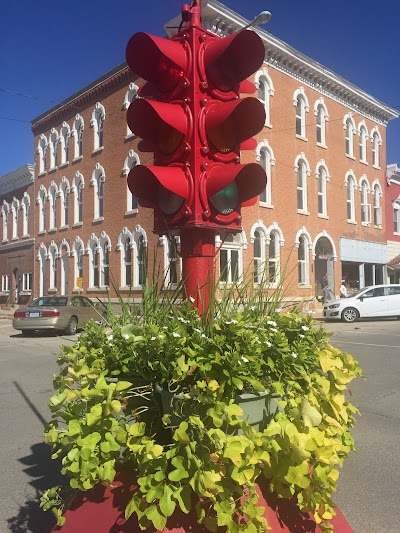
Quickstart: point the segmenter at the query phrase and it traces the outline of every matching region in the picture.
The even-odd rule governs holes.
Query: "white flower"
[[[202,338],[207,338],[207,337],[203,332],[201,335]]]
[[[256,309],[256,306],[250,306],[250,310],[253,311],[257,310]]]
[[[201,333],[201,330],[197,328],[193,328],[194,331],[198,333]]]
[[[266,340],[266,345],[267,347],[271,347],[272,346],[271,342],[267,341]]]
[[[277,333],[277,329],[273,328],[271,328],[270,331],[274,333]]]
[[[229,321],[226,321],[226,324],[237,324],[238,322],[237,320],[233,319]]]
[[[268,320],[267,323],[268,324],[275,327],[277,326],[277,323],[276,322],[272,320]]]
[[[305,338],[305,337],[303,334],[299,334],[300,339],[301,338]]]
[[[244,356],[242,356],[242,360],[246,363],[250,361]]]
[[[194,297],[190,296],[189,299],[193,304],[195,301]]]
[[[282,312],[282,308],[276,308],[276,312]]]
[[[297,354],[293,352],[291,354],[293,358],[297,358]]]
[[[302,325],[301,328],[303,331],[308,331],[309,329],[309,327],[304,325]]]
[[[113,334],[110,334],[107,336],[108,340],[112,340],[113,338]]]
[[[177,317],[179,318],[177,319],[183,323],[187,324],[191,322],[190,321],[185,319],[182,317]]]
[[[157,337],[153,336],[153,338],[152,336],[150,340],[152,341],[157,339]]]
[[[176,338],[178,338],[182,336],[178,333],[177,332],[173,332],[172,335]]]

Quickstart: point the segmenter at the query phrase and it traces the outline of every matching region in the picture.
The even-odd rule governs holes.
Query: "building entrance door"
[[[20,273],[18,268],[13,269],[13,275],[14,303],[17,304],[19,303],[20,282]]]

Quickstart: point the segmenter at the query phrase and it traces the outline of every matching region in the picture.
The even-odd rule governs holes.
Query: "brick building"
[[[33,286],[33,274],[35,265],[34,256],[33,219],[32,198],[31,193],[34,180],[34,165],[28,164],[0,177],[0,202],[2,229],[0,248],[0,274],[1,278],[0,297],[0,306],[26,303],[31,297]]]
[[[388,276],[391,283],[400,283],[400,168],[395,164],[389,164],[387,167],[387,179],[385,196],[386,214],[386,226],[387,246]]]
[[[398,117],[399,113],[305,55],[264,31],[256,29],[265,44],[265,63],[252,79],[266,110],[266,124],[258,136],[256,152],[243,152],[243,162],[257,161],[267,170],[268,184],[257,205],[243,211],[243,233],[226,237],[223,244],[217,236],[221,282],[228,283],[243,272],[253,271],[255,284],[265,275],[273,288],[284,280],[285,291],[291,298],[308,299],[320,292],[320,278],[327,271],[331,281],[332,290],[336,292],[343,276],[353,288],[386,280],[386,238],[383,194],[386,186],[386,126],[388,121]],[[144,256],[148,255],[151,270],[156,256],[168,283],[173,283],[179,278],[178,238],[158,237],[152,233],[153,222],[152,211],[138,206],[126,186],[126,177],[132,165],[151,162],[150,156],[137,151],[138,139],[127,129],[125,112],[142,83],[122,64],[34,120],[32,126],[36,153],[35,208],[34,226],[36,267],[34,285],[36,294],[81,291],[90,296],[106,297],[108,286],[115,284],[123,295],[139,295],[144,274]],[[240,30],[248,21],[215,0],[203,1],[203,26],[221,36]],[[179,26],[178,18],[165,26]]]

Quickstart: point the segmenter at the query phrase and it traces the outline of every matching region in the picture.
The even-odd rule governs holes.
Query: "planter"
[[[268,390],[262,392],[246,393],[235,396],[235,403],[241,407],[243,411],[242,419],[248,421],[249,425],[253,427],[256,431],[262,431],[268,425],[270,421],[280,409],[277,401],[281,398],[275,393]],[[163,413],[169,415],[172,427],[177,427],[181,421],[174,413],[177,409],[179,402],[184,401],[185,397],[181,395],[174,394],[157,384],[155,388],[156,392],[160,394],[161,398]]]

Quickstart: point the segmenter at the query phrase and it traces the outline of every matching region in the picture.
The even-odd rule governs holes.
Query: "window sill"
[[[318,214],[318,218],[322,219],[329,220],[329,216],[327,215],[322,214]]]
[[[368,166],[368,162],[365,160],[361,160],[360,158],[360,163],[365,165]]]
[[[361,222],[361,225],[365,227],[370,227],[370,222]]]
[[[81,287],[75,287],[72,289],[72,293],[81,293],[83,292],[83,288]]]
[[[78,228],[83,226],[83,222],[81,221],[77,222],[72,225],[72,228]]]
[[[52,173],[56,171],[57,170],[57,166],[53,167],[48,170],[48,173]]]
[[[104,216],[93,219],[93,224],[96,224],[101,222],[104,221],[104,217],[102,217]]]
[[[319,147],[324,149],[328,149],[328,148],[326,144],[323,144],[318,142],[316,143],[317,147]]]
[[[50,293],[56,294],[55,293],[57,292],[57,288],[49,288],[47,292]]]
[[[12,237],[12,241],[14,242],[19,240],[18,236],[14,237]]]
[[[346,153],[346,156],[347,158],[352,160],[355,161],[355,157],[351,155]]]
[[[8,243],[8,239],[3,239],[2,242],[2,244]]]
[[[381,170],[381,167],[379,166],[373,165],[373,168],[377,170]]]
[[[64,225],[59,227],[59,231],[64,231],[68,229],[69,229],[69,225]]]
[[[141,291],[143,290],[143,287],[141,286],[122,286],[124,287],[119,287],[119,291],[126,293],[126,292]]]
[[[137,136],[133,133],[129,133],[131,134],[127,134],[124,139],[126,140],[130,140],[135,138]]]
[[[310,284],[298,284],[299,289],[311,289],[312,287],[312,285]]]
[[[347,223],[355,225],[358,223],[354,220],[347,219]]]
[[[45,176],[46,175],[46,171],[44,171],[38,174],[38,178],[41,177]]]
[[[56,233],[57,229],[58,228],[51,228],[48,230],[48,234],[52,234]]]
[[[310,213],[308,211],[302,210],[297,209],[297,214],[306,215],[304,216],[309,216]]]
[[[298,134],[296,134],[296,138],[303,141],[308,142],[308,138]]]
[[[106,287],[91,287],[87,289],[88,294],[89,293],[92,293],[97,292],[106,293],[108,292],[108,288]]]
[[[26,239],[30,237],[30,234],[24,234],[22,237],[22,239]]]
[[[124,215],[125,216],[130,216],[138,213],[138,209],[131,209],[133,210],[126,211]]]
[[[96,148],[92,151],[92,155],[99,153],[101,153],[103,151],[104,147],[105,146],[101,146],[101,147]]]
[[[23,290],[21,291],[20,291],[19,295],[24,296],[30,295],[32,294],[32,290]]]
[[[270,123],[266,123],[265,122],[264,127],[271,129],[272,129],[272,124]]]
[[[382,230],[382,225],[374,225],[374,228],[377,229]]]
[[[264,207],[269,209],[273,209],[274,207],[274,205],[269,203],[260,201],[259,203],[260,207]]]
[[[67,161],[63,163],[59,166],[60,169],[65,167],[69,165],[69,161]]]
[[[72,160],[72,163],[75,163],[81,161],[83,157],[82,155],[81,155],[77,157]]]
[[[45,235],[46,234],[46,230],[42,230],[38,232],[38,235]]]
[[[8,296],[10,293],[10,291],[1,291],[0,294],[0,296]]]

